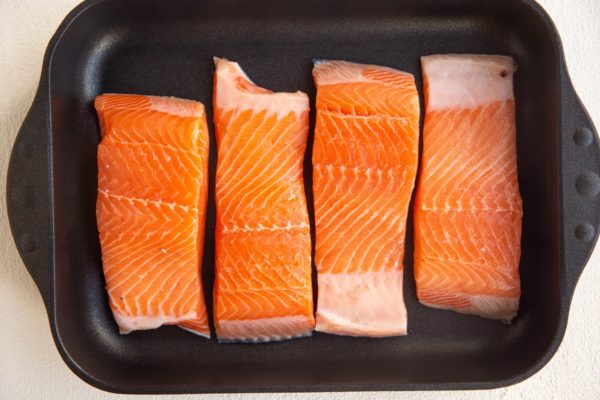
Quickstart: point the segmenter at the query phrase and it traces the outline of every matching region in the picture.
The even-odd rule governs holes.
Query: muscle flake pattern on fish
[[[303,183],[303,161],[308,131],[309,98],[303,93],[274,93],[253,84],[237,63],[215,58],[216,69],[214,101],[218,154],[216,185],[216,201],[217,209],[216,234],[215,325],[219,341],[248,341],[253,342],[279,340],[310,335],[314,326],[311,275],[311,244],[309,223]]]
[[[413,75],[386,67],[358,64],[341,61],[317,61],[313,71],[317,89],[317,112],[313,156],[313,185],[316,227],[316,251],[315,260],[318,272],[319,294],[317,312],[317,330],[331,333],[358,336],[389,336],[406,334],[407,321],[403,295],[403,265],[406,219],[418,162],[419,103]]]
[[[515,109],[512,83],[513,61],[511,57],[470,55],[442,55],[422,57],[426,109],[422,166],[415,204],[415,275],[419,300],[428,306],[510,321],[517,314],[520,292],[519,268],[522,208],[517,178]]]
[[[136,95],[106,94],[97,97],[95,103],[101,127],[102,140],[98,148],[98,182],[97,219],[102,252],[103,267],[110,304],[121,333],[128,333],[134,330],[155,328],[164,324],[174,324],[193,319],[195,333],[205,336],[209,335],[207,316],[203,298],[200,278],[207,186],[208,135],[203,105],[197,102],[173,98]]]

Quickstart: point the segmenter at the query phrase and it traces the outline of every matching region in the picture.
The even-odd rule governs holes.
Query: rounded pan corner
[[[47,46],[44,54],[42,70],[42,81],[47,80],[47,85],[49,86],[49,77],[51,68],[50,68],[55,51],[62,38],[68,30],[71,25],[84,14],[88,12],[93,8],[103,3],[109,2],[111,0],[84,0],[73,8],[64,18],[50,39]]]
[[[470,384],[469,387],[473,389],[497,389],[512,386],[520,383],[530,378],[542,370],[555,355],[559,348],[565,335],[571,297],[567,299],[563,299],[560,315],[558,320],[559,322],[549,344],[543,352],[535,359],[531,363],[525,370],[509,378],[477,384]]]
[[[548,13],[537,1],[533,0],[519,0],[529,8],[541,21],[545,26],[548,31],[549,36],[555,45],[562,59],[563,55],[562,42],[561,42],[559,33],[554,22]]]
[[[52,336],[56,347],[63,361],[73,373],[83,381],[91,386],[104,391],[117,394],[135,394],[139,392],[135,391],[129,390],[128,389],[112,385],[110,383],[106,382],[91,374],[79,364],[75,360],[68,352],[58,334],[56,331],[56,326],[52,324],[51,325]]]

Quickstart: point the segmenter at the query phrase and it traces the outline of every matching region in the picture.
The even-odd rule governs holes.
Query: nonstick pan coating
[[[597,135],[569,80],[558,35],[544,10],[530,0],[360,1],[337,0],[327,1],[225,0],[219,1],[91,0],[77,7],[65,20],[48,46],[38,93],[16,141],[10,163],[7,186],[10,224],[20,253],[45,302],[55,342],[67,365],[84,380],[107,391],[135,393],[372,390],[478,389],[512,384],[528,377],[543,366],[555,352],[564,334],[572,292],[597,238],[599,224],[600,154]],[[100,137],[92,102],[96,94],[114,92],[178,96],[202,101],[211,115],[213,56],[223,56],[239,62],[257,84],[279,91],[306,91],[314,102],[315,89],[310,75],[313,57],[388,65],[414,74],[421,89],[419,56],[436,53],[480,53],[513,55],[518,66],[515,81],[517,113],[519,183],[524,203],[521,273],[523,290],[520,312],[510,327],[490,320],[422,307],[416,300],[412,266],[412,231],[407,232],[405,295],[409,318],[407,337],[377,339],[341,337],[319,333],[307,339],[257,345],[223,344],[202,339],[173,326],[119,336],[107,303],[95,215],[97,179],[96,152]],[[214,196],[210,192],[203,277],[207,295],[211,293],[214,267]],[[312,218],[310,138],[305,166],[305,181]],[[210,163],[213,182],[216,153],[212,145]]]

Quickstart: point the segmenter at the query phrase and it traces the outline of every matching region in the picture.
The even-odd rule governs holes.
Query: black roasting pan
[[[167,393],[467,389],[493,388],[519,382],[542,368],[554,354],[564,335],[572,293],[595,243],[600,221],[600,152],[597,134],[569,79],[560,40],[552,22],[540,6],[529,0],[328,0],[221,0],[203,1],[169,0],[90,0],[80,5],[68,15],[48,45],[37,95],[17,137],[11,157],[7,184],[8,209],[12,232],[22,258],[43,297],[56,346],[68,366],[85,381],[104,390],[128,393]],[[170,326],[120,337],[107,304],[95,215],[97,179],[96,151],[100,136],[92,99],[102,92],[125,92],[183,97],[202,101],[211,115],[213,55],[236,59],[259,85],[279,91],[306,91],[314,102],[315,89],[311,79],[312,58],[339,59],[392,66],[413,73],[421,87],[419,56],[436,53],[481,53],[513,55],[518,66],[515,82],[517,112],[519,181],[524,203],[521,273],[522,279],[521,310],[512,325],[423,307],[416,301],[412,267],[412,231],[407,236],[405,295],[409,315],[408,336],[382,339],[354,338],[315,333],[312,338],[265,344],[218,344]],[[210,193],[203,277],[207,294],[211,293],[213,273],[214,200]],[[308,155],[305,174],[309,204],[312,209],[311,168]],[[212,145],[210,169],[213,180],[216,150]]]

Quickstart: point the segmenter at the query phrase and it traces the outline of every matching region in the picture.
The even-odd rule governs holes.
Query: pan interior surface
[[[55,335],[69,364],[87,381],[116,392],[150,392],[257,391],[490,387],[515,381],[542,362],[560,329],[560,269],[559,136],[559,46],[547,23],[535,9],[520,1],[388,1],[350,2],[341,0],[292,2],[231,0],[206,2],[153,0],[124,2],[99,0],[76,16],[57,43],[49,67],[50,80],[54,231]],[[515,86],[517,113],[519,182],[524,204],[521,270],[522,295],[520,312],[511,326],[480,318],[427,308],[417,303],[412,269],[412,220],[409,216],[405,264],[405,299],[408,311],[408,337],[376,339],[341,337],[316,333],[311,338],[266,344],[216,344],[172,326],[120,336],[107,304],[95,212],[97,181],[96,151],[100,136],[93,100],[97,94],[109,92],[174,96],[202,101],[211,117],[213,55],[237,60],[257,84],[276,91],[306,91],[314,107],[315,89],[311,77],[312,58],[337,59],[391,66],[414,74],[421,92],[420,56],[438,53],[479,53],[512,55],[517,63]],[[209,194],[203,275],[209,309],[214,273],[214,195]],[[305,184],[312,219],[311,136],[305,164]],[[211,123],[210,177],[213,184],[216,159],[214,131]],[[311,114],[311,135],[314,126],[314,110]]]

